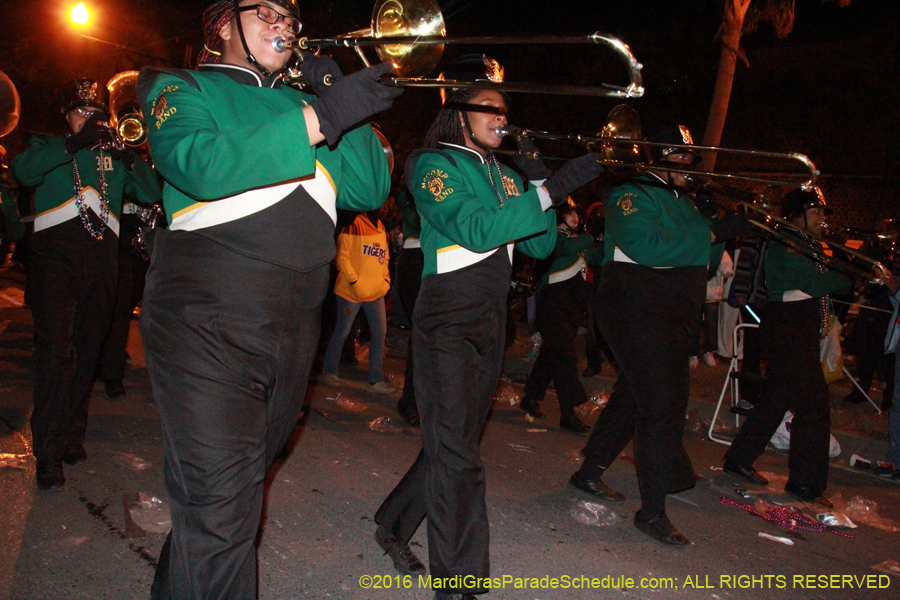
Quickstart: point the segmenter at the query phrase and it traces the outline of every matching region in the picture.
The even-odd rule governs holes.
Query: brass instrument
[[[387,84],[402,87],[494,89],[498,91],[626,98],[641,97],[644,92],[641,73],[642,66],[635,58],[626,44],[617,38],[598,32],[584,36],[477,37],[461,38],[448,38],[442,14],[435,0],[379,0],[374,8],[370,27],[329,38],[318,39],[300,38],[276,38],[272,47],[281,52],[291,49],[302,61],[301,50],[335,47],[354,48],[366,67],[371,66],[361,47],[374,46],[381,61],[391,63],[396,77],[381,80]],[[616,52],[625,64],[631,81],[625,86],[605,83],[595,86],[583,86],[481,81],[473,82],[424,78],[438,64],[445,44],[602,44]]]
[[[605,157],[597,162],[604,165],[625,169],[631,168],[642,171],[655,169],[697,177],[714,178],[796,187],[814,186],[820,172],[806,155],[795,153],[781,153],[751,150],[743,150],[701,145],[652,142],[641,139],[639,119],[634,109],[626,105],[619,105],[610,112],[608,122],[597,136],[527,130],[497,129],[498,135],[570,142],[585,146],[588,151],[597,151]],[[791,162],[803,169],[796,174],[805,178],[801,181],[788,181],[723,172],[717,173],[669,166],[657,167],[641,162],[642,148],[677,148],[694,153],[711,152],[768,158]]]
[[[165,217],[165,213],[162,207],[158,205],[142,206],[131,203],[131,208],[128,214],[133,214],[143,223],[143,227],[139,228],[131,240],[131,247],[140,254],[145,261],[150,259],[147,249],[144,237],[144,230],[150,230],[155,228],[159,223],[160,219]]]
[[[19,121],[21,112],[21,106],[18,94],[14,85],[5,73],[0,70],[0,137],[7,135],[15,129]]]
[[[113,76],[107,84],[110,100],[110,125],[115,132],[116,136],[123,146],[136,147],[144,143],[147,138],[147,125],[142,113],[136,93],[136,83],[139,71],[125,71]]]
[[[762,203],[745,201],[741,203],[745,208],[762,216],[763,221],[751,220],[751,223],[774,237],[792,249],[799,251],[834,268],[875,284],[882,284],[885,275],[888,271],[882,263],[853,248],[828,239],[797,227],[789,221],[773,214],[772,208]],[[870,265],[872,270],[866,270],[854,264],[848,259],[836,258],[833,253],[829,255],[822,244],[826,244],[828,249],[842,253]],[[814,245],[807,245],[786,234],[786,232],[802,233],[806,237],[811,238]]]

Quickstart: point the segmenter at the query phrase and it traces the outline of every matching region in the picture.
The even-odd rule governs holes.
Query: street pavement
[[[670,520],[693,542],[685,548],[664,547],[633,528],[632,518],[640,503],[630,445],[603,478],[628,498],[623,504],[599,503],[565,485],[580,463],[579,451],[587,437],[558,430],[558,407],[552,392],[541,406],[549,416],[531,424],[509,399],[521,396],[522,361],[511,357],[482,441],[491,533],[491,575],[497,581],[487,600],[724,598],[900,598],[900,577],[885,574],[900,561],[900,533],[864,524],[836,533],[786,529],[721,499],[739,503],[786,501],[780,489],[788,472],[784,453],[767,453],[755,466],[776,484],[764,490],[720,471],[724,447],[693,433],[685,438],[699,480],[693,489],[668,498]],[[156,559],[164,538],[165,502],[161,468],[164,449],[137,328],[133,320],[125,398],[108,400],[99,384],[92,395],[86,446],[88,462],[65,468],[67,482],[61,490],[43,493],[34,485],[34,461],[30,454],[31,315],[22,304],[22,275],[13,269],[0,270],[0,449],[0,543],[0,600],[147,599]],[[347,384],[335,389],[310,381],[307,409],[284,456],[270,474],[264,522],[259,541],[259,597],[264,600],[317,599],[431,599],[434,593],[416,578],[400,579],[374,540],[373,514],[421,448],[420,431],[403,424],[394,408],[398,396],[377,396],[365,392],[365,348],[358,367],[340,367]],[[900,485],[848,468],[846,453],[832,461],[828,494],[846,500],[858,495],[871,502],[867,521],[900,520]],[[386,369],[393,387],[402,388],[405,332],[390,327]],[[584,381],[592,394],[612,388],[612,372]],[[427,543],[424,524],[413,538],[412,549],[427,563]],[[885,444],[841,439],[843,444],[883,453]],[[693,414],[710,415],[710,402],[692,401]],[[785,538],[792,546],[760,535]]]

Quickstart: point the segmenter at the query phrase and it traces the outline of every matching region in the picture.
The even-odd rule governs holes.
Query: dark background
[[[722,144],[727,147],[804,153],[824,172],[820,182],[836,212],[835,220],[845,227],[871,228],[876,216],[900,216],[897,188],[900,162],[897,100],[900,96],[900,3],[890,0],[855,0],[843,8],[835,1],[797,0],[793,32],[779,40],[766,22],[741,40],[751,67],[738,63]],[[21,131],[65,132],[65,123],[59,112],[58,90],[63,83],[79,75],[106,81],[115,73],[148,65],[184,67],[186,56],[193,60],[200,45],[200,16],[207,1],[144,0],[87,2],[93,21],[84,29],[71,23],[68,13],[74,2],[55,0],[0,0],[0,68],[14,81],[23,104],[20,126],[1,142],[14,154],[21,146]],[[715,36],[721,20],[722,0],[547,2],[499,0],[440,0],[449,35],[587,34],[598,30],[623,39],[644,66],[645,97],[626,101],[638,110],[645,135],[666,124],[679,123],[689,126],[697,143],[702,139],[721,50]],[[507,81],[583,84],[628,83],[621,60],[603,47],[571,46],[448,46],[437,71],[458,55],[482,50],[505,65]],[[595,134],[604,126],[608,112],[621,101],[610,98],[580,98],[519,94],[512,97],[511,121],[525,128]],[[420,144],[440,102],[437,91],[410,89],[376,121],[391,143],[399,164]],[[314,37],[347,32],[369,25],[373,3],[359,0],[303,3],[304,34]],[[362,68],[350,50],[331,51],[346,72]],[[752,170],[761,166],[738,164],[721,154],[716,169]],[[541,146],[544,153],[569,155],[580,150],[551,143]],[[120,47],[86,39],[80,33],[111,42]],[[596,186],[582,195],[600,193]]]

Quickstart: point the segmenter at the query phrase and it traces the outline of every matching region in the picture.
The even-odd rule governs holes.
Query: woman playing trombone
[[[143,69],[137,86],[149,121],[151,154],[165,182],[163,197],[170,228],[154,230],[148,242],[151,258],[140,325],[155,402],[160,412],[165,450],[164,476],[172,513],[172,530],[162,549],[151,594],[153,598],[208,598],[249,600],[257,597],[256,546],[266,473],[294,427],[303,400],[319,330],[321,305],[327,291],[330,263],[335,256],[334,229],[337,208],[361,211],[379,208],[389,191],[389,173],[382,146],[371,127],[355,125],[387,107],[400,92],[376,82],[390,67],[382,64],[345,77],[327,57],[303,61],[303,73],[317,97],[280,84],[290,54],[276,50],[272,42],[300,31],[297,0],[219,0],[204,12],[205,44],[198,71]],[[326,73],[335,82],[323,85]]]
[[[423,448],[412,467],[376,513],[376,539],[402,574],[421,574],[425,568],[408,547],[409,540],[427,513],[430,569],[437,600],[466,598],[487,591],[484,586],[437,585],[457,576],[489,577],[488,534],[484,472],[479,449],[480,438],[500,375],[513,246],[533,257],[547,257],[556,243],[556,220],[551,205],[565,201],[570,192],[597,177],[602,170],[590,154],[566,163],[554,176],[537,160],[518,157],[533,185],[526,192],[518,174],[498,163],[492,152],[502,143],[497,130],[507,125],[505,95],[493,90],[455,89],[448,96],[428,132],[424,148],[411,155],[406,166],[406,178],[422,220],[421,245],[424,257],[423,281],[413,314],[413,353],[415,364],[415,395],[421,417]],[[496,61],[479,55],[460,58],[450,79],[497,80],[501,71]]]

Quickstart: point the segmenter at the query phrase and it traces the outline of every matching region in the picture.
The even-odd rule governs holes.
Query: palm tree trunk
[[[721,37],[722,45],[716,83],[714,90],[709,114],[703,138],[703,145],[716,146],[720,144],[728,108],[735,70],[736,62],[744,19],[751,0],[725,0],[726,6],[721,29]],[[716,153],[706,153],[703,158],[702,166],[703,170],[713,171],[715,167]]]

